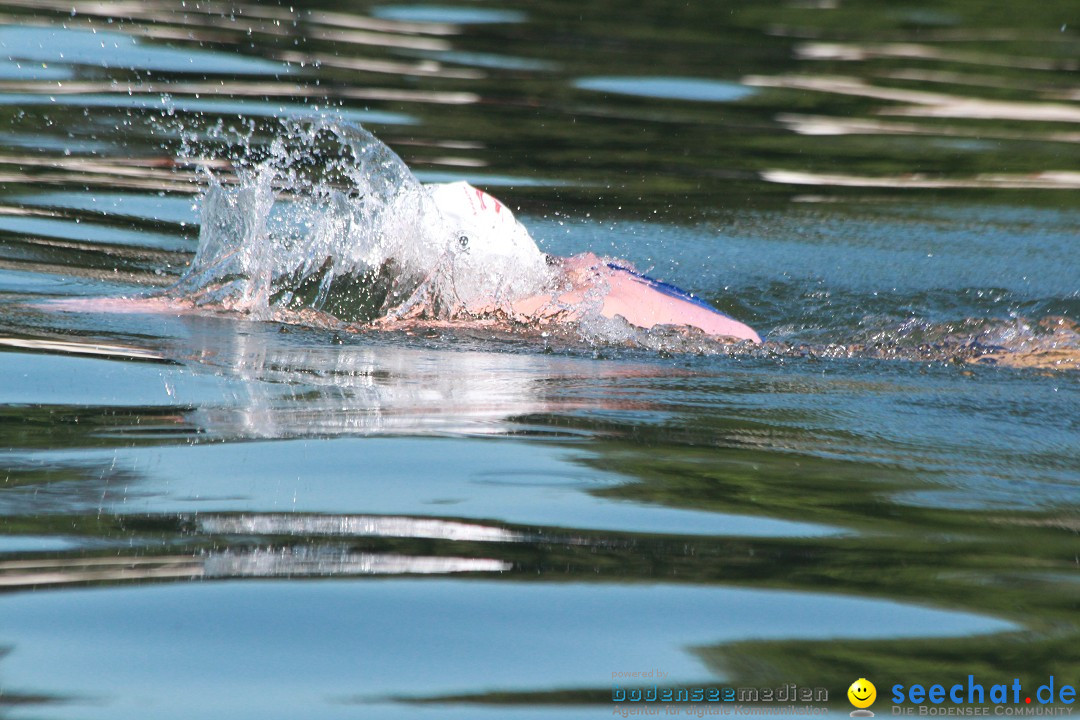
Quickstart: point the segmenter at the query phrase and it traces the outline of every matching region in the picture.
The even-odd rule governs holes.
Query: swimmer
[[[416,283],[407,300],[399,296],[394,304],[380,309],[386,314],[367,323],[374,327],[399,328],[400,322],[429,321],[428,313],[436,304],[448,311],[448,322],[464,325],[471,320],[503,317],[537,326],[580,321],[591,317],[618,318],[645,330],[660,326],[690,326],[711,336],[761,342],[757,332],[684,291],[587,252],[567,258],[545,254],[508,208],[492,196],[464,182],[421,186],[430,203],[417,209],[424,217],[420,223],[440,260],[432,265],[393,267],[394,253],[374,258],[374,266],[392,267],[405,288]],[[70,298],[47,301],[48,308],[72,311],[189,313],[205,309],[248,313],[265,307],[270,289],[253,287],[237,248],[222,243],[200,269],[193,263],[195,284],[185,286],[185,278],[164,293],[122,298]],[[317,310],[274,306],[275,317],[295,317],[298,321],[317,323],[328,318]]]
[[[512,292],[510,300],[501,304],[500,309],[508,306],[513,316],[536,322],[580,319],[584,307],[600,303],[599,312],[605,319],[620,317],[632,325],[645,329],[660,325],[691,326],[711,335],[761,343],[759,335],[748,326],[720,312],[704,301],[672,285],[661,282],[589,253],[568,257],[547,255],[541,251],[526,229],[500,201],[465,182],[425,185],[447,227],[453,230],[460,248],[456,251],[461,261],[509,276],[538,276],[547,269],[558,273],[557,290],[552,293],[524,295]],[[497,309],[490,299],[472,298],[466,301],[466,311],[479,315]]]

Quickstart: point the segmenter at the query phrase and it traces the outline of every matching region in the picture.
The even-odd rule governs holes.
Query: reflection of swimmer
[[[621,317],[632,325],[646,329],[659,325],[693,326],[711,335],[761,342],[758,334],[748,326],[720,312],[702,300],[674,286],[653,279],[589,253],[566,258],[544,255],[526,229],[501,202],[486,193],[463,182],[427,186],[443,220],[455,231],[459,247],[455,249],[457,261],[471,266],[473,270],[505,277],[537,277],[556,269],[555,292],[523,294],[510,287],[507,299],[467,298],[467,310],[477,314],[509,306],[513,315],[536,321],[559,319],[579,319],[587,308],[594,307],[605,318]]]

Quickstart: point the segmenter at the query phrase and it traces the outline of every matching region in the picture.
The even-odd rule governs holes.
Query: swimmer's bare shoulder
[[[586,312],[594,311],[608,319],[621,318],[632,325],[646,330],[665,325],[693,327],[712,336],[761,343],[761,338],[752,328],[702,303],[689,301],[683,291],[664,292],[656,288],[658,283],[625,268],[609,263],[592,252],[568,257],[548,256],[548,262],[561,272],[554,292],[517,299],[508,305],[514,315],[525,320],[542,323],[580,320]],[[472,308],[478,313],[493,310],[491,305]]]

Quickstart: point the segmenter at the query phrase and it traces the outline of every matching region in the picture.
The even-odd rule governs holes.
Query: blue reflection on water
[[[52,81],[69,79],[74,73],[67,67],[50,67],[42,63],[20,62],[9,58],[0,61],[0,80],[35,81]]]
[[[0,535],[0,553],[13,553],[36,552],[71,550],[87,544],[79,539],[59,536],[25,535]]]
[[[176,251],[194,249],[194,240],[186,238],[141,230],[128,230],[91,223],[78,222],[71,220],[42,217],[10,216],[0,216],[0,231],[7,231],[32,236],[41,236],[104,244],[111,244]]]
[[[96,192],[92,194],[71,192],[45,192],[13,197],[12,201],[25,206],[63,208],[94,212],[109,216],[125,216],[176,224],[196,224],[199,220],[195,199],[182,196],[165,196],[158,194]]]
[[[295,71],[287,64],[237,54],[211,51],[194,47],[174,48],[148,44],[134,36],[108,31],[83,31],[70,29],[18,26],[0,26],[0,48],[9,59],[69,65],[85,65],[104,68],[224,74],[282,75]]]
[[[612,685],[612,673],[655,668],[668,673],[667,682],[699,682],[712,676],[691,649],[704,645],[753,639],[942,637],[1008,631],[1015,626],[997,619],[894,602],[809,593],[714,587],[436,580],[289,582],[249,581],[8,595],[0,599],[0,643],[17,648],[4,667],[6,687],[53,687],[78,699],[53,709],[56,717],[83,717],[106,704],[110,718],[146,716],[140,698],[171,699],[167,705],[155,705],[155,718],[191,717],[228,708],[230,717],[305,716],[317,707],[320,717],[355,717],[365,703],[397,696],[415,697],[506,689],[606,688]]]
[[[417,122],[412,116],[397,112],[343,108],[316,101],[310,104],[267,100],[223,98],[198,98],[185,96],[109,94],[52,95],[38,94],[0,94],[0,105],[35,106],[67,106],[109,108],[135,108],[160,111],[164,113],[176,112],[207,113],[256,117],[311,116],[321,112],[332,111],[335,117],[373,124],[411,125]]]
[[[706,79],[681,77],[599,76],[578,79],[574,84],[579,89],[651,98],[674,99],[708,102],[729,102],[739,100],[754,93],[754,89],[738,83]]]
[[[585,467],[578,461],[588,453],[536,443],[509,441],[487,442],[479,452],[475,440],[408,438],[343,438],[331,440],[301,440],[100,451],[38,452],[33,456],[56,467],[80,468],[88,476],[106,476],[118,467],[124,474],[124,484],[108,484],[83,507],[82,484],[51,483],[49,493],[55,508],[70,511],[146,512],[279,511],[397,515],[431,514],[480,519],[497,517],[508,523],[652,533],[787,537],[832,535],[839,531],[822,525],[724,513],[687,510],[597,497],[587,492],[628,481],[622,476]],[[212,391],[214,384],[164,375],[155,383],[156,367],[143,371],[149,395],[164,394],[167,383],[176,382],[172,395],[192,399],[192,391]],[[0,514],[16,514],[42,508],[33,488],[12,488],[0,500]],[[128,372],[132,401],[149,398],[135,391],[135,373]],[[73,396],[76,389],[62,386],[54,399]],[[547,478],[546,484],[529,481],[537,477]],[[43,373],[56,372],[47,361]]]
[[[527,19],[527,15],[520,11],[494,8],[460,7],[445,5],[399,5],[395,6],[379,6],[371,9],[372,16],[382,19],[415,22],[469,24],[521,23]]]

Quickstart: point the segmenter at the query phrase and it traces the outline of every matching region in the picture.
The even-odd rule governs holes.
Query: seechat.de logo
[[[847,692],[848,699],[856,709],[850,713],[850,717],[874,717],[874,713],[867,709],[876,701],[876,688],[871,682],[864,678],[860,678],[852,683]]]

